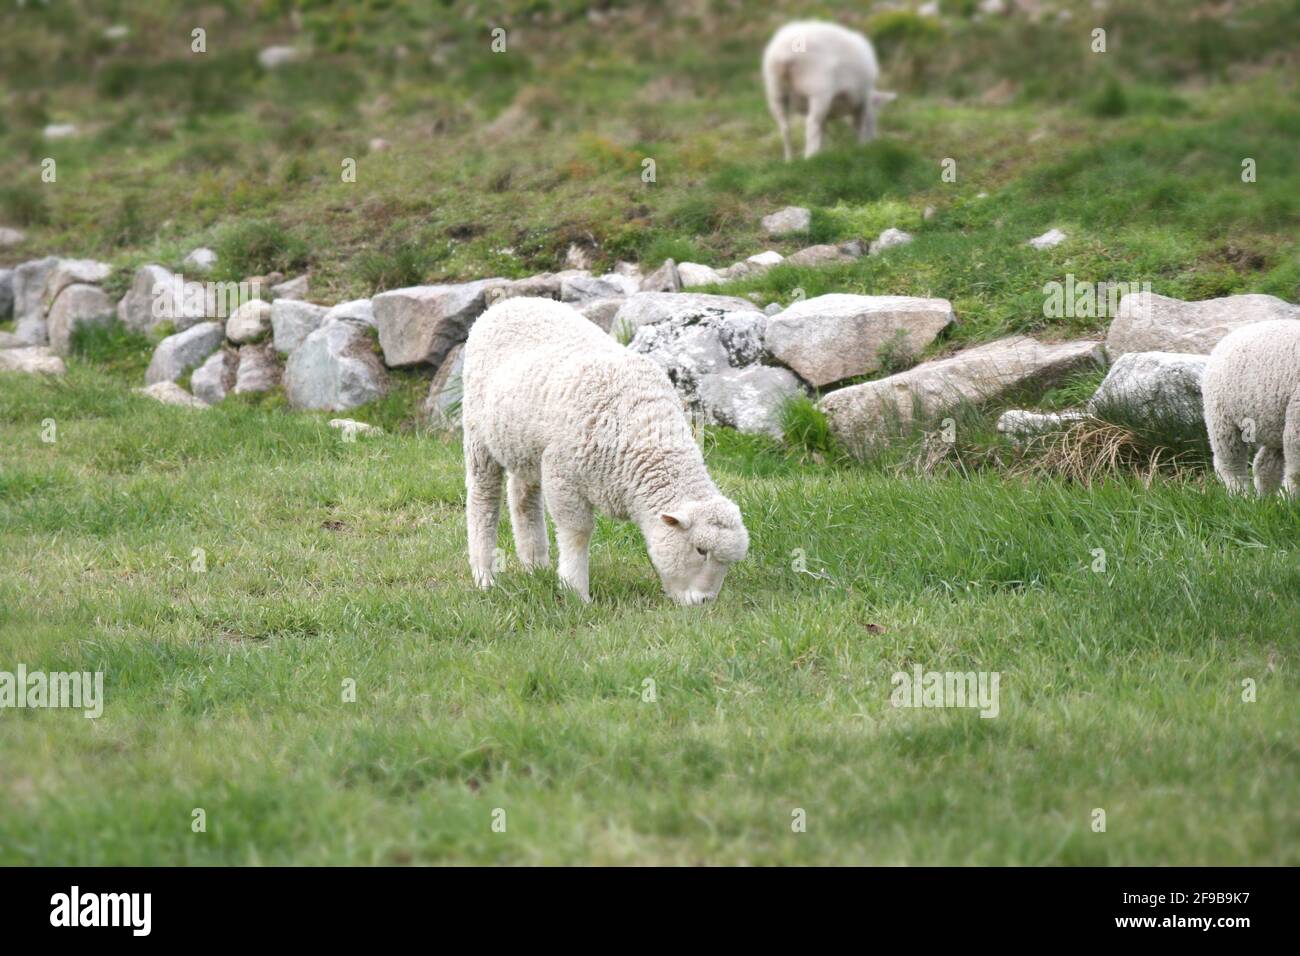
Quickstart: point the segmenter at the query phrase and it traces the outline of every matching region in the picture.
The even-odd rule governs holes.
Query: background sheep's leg
[[[1277,491],[1282,480],[1284,460],[1281,449],[1261,447],[1255,457],[1253,467],[1254,482],[1258,494],[1262,497],[1268,496]]]
[[[1245,494],[1249,487],[1248,474],[1250,460],[1249,448],[1243,440],[1236,424],[1220,414],[1207,410],[1206,420],[1213,453],[1215,471],[1232,494]]]
[[[594,518],[591,506],[576,493],[567,488],[561,479],[548,476],[544,468],[543,489],[546,505],[555,524],[558,553],[558,575],[562,582],[576,591],[584,602],[589,602],[589,544],[594,525]]]
[[[524,568],[529,570],[550,566],[549,545],[540,483],[530,484],[514,472],[507,475],[507,494],[512,530],[517,554]]]
[[[500,509],[502,469],[480,445],[472,443],[467,434],[465,447],[467,501],[466,506],[469,558],[475,582],[480,588],[488,588],[494,583],[494,564]]]
[[[810,158],[820,152],[825,128],[831,105],[830,98],[810,98],[806,123],[805,152],[805,158]]]
[[[872,96],[868,95],[859,109],[856,119],[857,135],[859,144],[865,144],[873,140],[876,134],[876,126],[875,109]]]

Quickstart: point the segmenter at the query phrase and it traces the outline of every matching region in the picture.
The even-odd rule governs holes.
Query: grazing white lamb
[[[1277,320],[1249,324],[1229,334],[1211,351],[1202,382],[1204,416],[1214,455],[1214,469],[1232,493],[1246,492],[1251,443],[1257,446],[1253,467],[1256,490],[1262,496],[1276,491],[1280,482],[1288,496],[1300,494],[1300,320]]]
[[[509,298],[486,311],[472,326],[464,352],[462,413],[466,470],[469,559],[477,585],[491,587],[503,472],[508,473],[507,496],[516,551],[526,569],[548,566],[549,553],[543,501],[555,524],[561,580],[589,602],[588,547],[594,524],[593,508],[615,518],[632,520],[639,526],[666,593],[680,604],[701,604],[716,598],[730,565],[746,557],[749,539],[739,510],[711,481],[672,384],[656,362],[627,350],[568,305],[545,298]]]
[[[845,115],[853,121],[860,143],[866,143],[875,137],[877,106],[894,99],[896,94],[874,90],[879,71],[875,52],[869,40],[861,34],[829,22],[811,20],[788,23],[776,32],[765,49],[762,66],[768,105],[781,133],[786,162],[793,158],[789,125],[791,114],[806,114],[805,159],[820,152],[826,125],[830,119]]]

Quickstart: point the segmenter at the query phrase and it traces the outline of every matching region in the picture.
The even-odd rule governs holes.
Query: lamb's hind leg
[[[1216,409],[1207,406],[1206,419],[1213,455],[1215,471],[1231,494],[1245,494],[1249,487],[1250,450],[1243,440],[1237,423]]]
[[[555,524],[558,553],[558,576],[563,583],[577,592],[584,602],[589,602],[589,544],[594,525],[592,506],[562,480],[543,470],[543,491],[547,508]]]
[[[514,472],[507,477],[507,494],[513,535],[517,554],[523,567],[528,570],[547,567],[550,563],[548,538],[540,483],[529,483]]]
[[[1284,458],[1281,450],[1273,448],[1261,447],[1256,454],[1253,466],[1253,474],[1256,491],[1260,497],[1267,497],[1277,491],[1283,476]]]
[[[1283,449],[1282,453],[1284,461],[1282,486],[1286,495],[1293,499],[1300,497],[1300,392],[1291,398],[1286,414],[1283,433]]]
[[[466,473],[466,509],[469,559],[475,582],[481,589],[491,587],[494,582],[497,532],[499,520],[502,477],[502,469],[482,445],[476,442],[466,433],[464,445]]]
[[[811,158],[821,151],[824,132],[832,105],[829,98],[823,97],[810,98],[806,123],[805,148],[805,158]]]

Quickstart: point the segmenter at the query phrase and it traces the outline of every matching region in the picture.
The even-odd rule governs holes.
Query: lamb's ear
[[[665,512],[660,515],[661,520],[666,524],[684,530],[689,529],[691,522],[689,516],[684,512],[680,510],[675,513]]]
[[[874,104],[881,105],[894,101],[898,96],[897,92],[887,91],[877,91],[872,92],[872,99]]]

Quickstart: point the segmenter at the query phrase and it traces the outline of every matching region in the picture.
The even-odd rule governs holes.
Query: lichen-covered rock
[[[662,366],[683,400],[695,407],[700,405],[699,383],[707,375],[754,364],[764,356],[763,335],[767,318],[758,311],[738,311],[722,313],[707,312],[682,314],[660,323],[643,326],[636,332],[628,347],[631,351],[648,356]]]
[[[277,299],[272,304],[271,318],[274,346],[280,354],[290,354],[300,346],[310,334],[320,327],[328,310],[326,307],[312,304],[293,299]]]
[[[352,408],[381,397],[387,391],[387,374],[383,364],[373,350],[371,334],[356,323],[335,321],[314,330],[290,356],[284,369],[284,385],[289,404],[296,408],[340,411]]]
[[[797,302],[768,321],[766,346],[773,356],[814,386],[822,386],[881,369],[883,350],[897,346],[917,356],[956,320],[951,305],[946,299],[897,296],[869,296],[846,294],[829,294]]]
[[[781,412],[786,402],[805,391],[798,377],[787,369],[760,365],[753,365],[740,369],[726,369],[703,376],[698,385],[699,403],[708,420],[749,433],[768,434],[778,438],[781,434]]]
[[[614,318],[610,332],[621,339],[629,338],[642,326],[651,325],[676,317],[702,316],[708,314],[718,315],[732,311],[756,311],[756,306],[745,298],[694,293],[662,293],[642,292],[628,297]]]
[[[221,322],[210,321],[198,324],[184,331],[164,338],[157,347],[145,377],[147,386],[163,381],[176,381],[189,369],[198,367],[214,352],[221,348],[224,341],[224,329]]]
[[[410,287],[381,293],[372,299],[375,319],[385,363],[392,368],[423,364],[439,365],[451,349],[465,340],[470,325],[486,308],[486,290],[507,281],[497,278],[459,284]]]
[[[107,294],[97,286],[81,284],[72,284],[62,288],[51,308],[46,319],[47,332],[50,346],[60,355],[67,355],[70,350],[72,337],[77,328],[99,325],[111,324],[115,315],[115,309]]]

